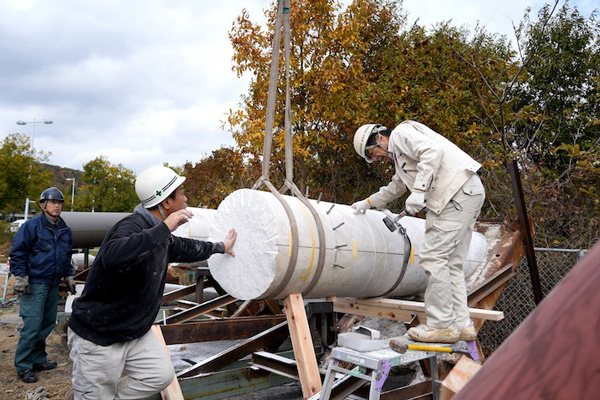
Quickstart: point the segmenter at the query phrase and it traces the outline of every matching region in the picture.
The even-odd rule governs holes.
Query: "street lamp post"
[[[74,205],[75,187],[76,178],[74,177],[72,178],[66,178],[67,181],[72,181],[72,188],[71,205],[71,212],[73,211]]]
[[[42,120],[38,120],[34,119],[33,121],[21,121],[23,120],[16,121],[16,125],[24,125],[31,124],[33,125],[32,132],[32,140],[31,144],[32,154],[35,151],[34,145],[35,135],[35,130],[36,124],[40,123],[47,124],[51,124],[54,122],[46,119]],[[29,192],[29,187],[31,176],[31,172],[34,153],[32,155],[32,159],[30,162],[28,180],[27,193],[27,197],[25,202],[24,219],[28,220],[29,206],[30,201],[28,196]]]

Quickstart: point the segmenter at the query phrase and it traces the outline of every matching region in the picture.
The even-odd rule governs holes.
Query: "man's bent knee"
[[[162,386],[160,390],[161,390],[169,386],[174,379],[176,379],[173,368],[169,365],[169,369],[165,371],[165,372],[162,377]]]
[[[157,374],[152,377],[148,378],[145,382],[155,390],[159,392],[168,387],[175,378],[174,370],[171,365],[163,365],[165,366],[158,371],[157,370]]]

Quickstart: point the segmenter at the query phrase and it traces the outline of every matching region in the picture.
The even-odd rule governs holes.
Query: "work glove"
[[[74,295],[77,293],[76,288],[76,283],[73,276],[69,276],[65,278],[65,282],[67,289],[67,291]]]
[[[408,215],[417,215],[421,210],[425,208],[426,204],[425,196],[425,192],[418,191],[414,190],[407,199],[405,203],[405,208]]]
[[[13,287],[13,292],[15,293],[26,294],[30,293],[29,284],[29,280],[27,275],[23,276],[15,276],[15,283]]]
[[[373,206],[370,203],[368,197],[367,199],[356,202],[350,206],[355,210],[354,214],[364,213]]]

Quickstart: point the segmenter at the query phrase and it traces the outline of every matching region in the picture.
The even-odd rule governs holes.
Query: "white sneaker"
[[[456,327],[444,328],[435,328],[424,325],[420,325],[417,327],[410,328],[407,333],[412,340],[420,342],[435,343],[454,343],[459,341],[460,336],[459,331]]]
[[[459,336],[460,340],[465,341],[472,341],[476,340],[477,336],[477,333],[473,325],[468,325],[460,329],[460,334]]]

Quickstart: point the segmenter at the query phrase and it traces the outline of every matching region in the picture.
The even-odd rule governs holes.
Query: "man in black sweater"
[[[215,253],[227,253],[234,256],[232,248],[237,236],[235,229],[231,229],[223,242],[212,243],[173,236],[171,232],[191,218],[193,214],[186,209],[187,201],[183,186],[185,179],[166,167],[158,166],[144,170],[136,180],[136,192],[141,201],[132,214],[120,221],[108,232],[92,265],[81,297],[74,301],[72,314],[69,319],[68,342],[73,363],[73,390],[75,399],[131,399],[144,398],[159,392],[170,384],[174,377],[172,365],[162,345],[150,329],[159,311],[166,279],[168,262],[193,262],[206,259]]]

